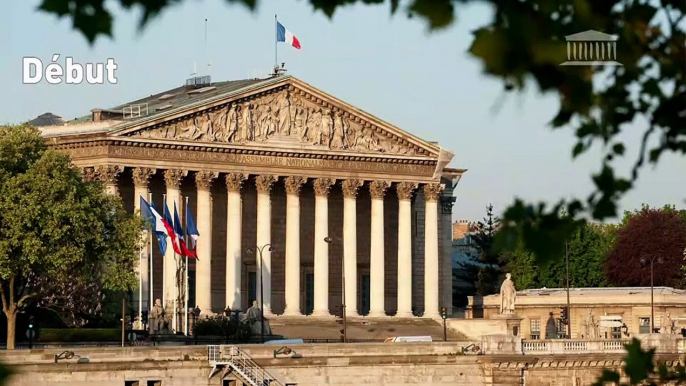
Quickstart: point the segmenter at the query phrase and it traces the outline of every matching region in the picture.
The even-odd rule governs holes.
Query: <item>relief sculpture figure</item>
[[[276,106],[278,113],[276,114],[278,117],[278,126],[277,133],[285,135],[290,135],[291,127],[291,120],[290,105],[287,92],[283,90],[279,95],[278,99],[276,101]]]
[[[322,114],[321,122],[318,135],[316,137],[317,145],[322,145],[330,147],[330,142],[332,138],[333,121],[331,115],[331,111],[326,108]]]
[[[239,123],[239,135],[238,142],[249,141],[253,141],[254,137],[252,115],[252,107],[249,102],[245,103],[241,106],[240,118]]]
[[[238,130],[238,115],[236,109],[236,105],[232,104],[229,108],[228,113],[226,117],[225,132],[225,141],[231,143],[238,142],[237,134]]]
[[[337,111],[335,114],[332,130],[333,130],[332,137],[329,146],[332,149],[345,149],[345,134],[343,126],[341,113]]]

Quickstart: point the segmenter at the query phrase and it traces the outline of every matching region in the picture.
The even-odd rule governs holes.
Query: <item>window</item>
[[[650,318],[648,317],[640,317],[639,320],[639,334],[649,334],[650,332]]]
[[[538,318],[536,319],[531,319],[530,322],[530,339],[534,339],[535,340],[540,339],[541,332],[540,327],[540,319]]]
[[[611,330],[611,339],[621,339],[621,327],[612,327]]]
[[[556,326],[557,339],[565,339],[567,334],[567,331],[566,324],[563,323],[561,319],[557,319],[555,320]]]
[[[125,386],[139,386],[139,381],[125,381]]]

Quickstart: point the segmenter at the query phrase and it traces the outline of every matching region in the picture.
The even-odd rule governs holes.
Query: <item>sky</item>
[[[555,202],[562,198],[586,198],[593,188],[590,175],[601,167],[600,147],[572,161],[573,132],[569,127],[553,131],[548,124],[559,106],[554,95],[540,95],[533,87],[521,94],[505,94],[499,80],[482,75],[480,64],[467,53],[473,30],[490,20],[491,10],[483,5],[464,6],[457,11],[457,24],[438,32],[430,32],[422,20],[408,18],[401,12],[391,17],[389,4],[348,6],[337,11],[332,20],[312,9],[307,0],[261,0],[256,13],[221,0],[187,0],[165,11],[142,31],[138,29],[139,11],[124,11],[112,2],[106,4],[115,14],[113,38],[99,38],[92,47],[71,25],[71,21],[36,11],[39,0],[12,1],[4,5],[3,22],[0,26],[0,123],[20,123],[48,111],[68,119],[88,114],[93,107],[106,108],[182,85],[196,68],[200,76],[211,72],[206,64],[210,61],[213,81],[267,76],[274,64],[274,16],[300,40],[301,51],[279,43],[278,62],[285,62],[289,74],[425,140],[434,141],[456,154],[449,167],[468,169],[455,190],[457,200],[453,210],[455,220],[481,220],[485,214],[485,208],[490,202],[499,213],[518,197],[530,202]],[[103,63],[112,57],[118,65],[116,85],[22,84],[22,56],[40,57],[46,65],[53,55],[72,56],[77,63]],[[683,158],[671,155],[663,157],[658,165],[645,167],[636,188],[621,200],[621,210],[632,210],[646,204],[653,206],[674,205],[683,209],[686,187]],[[628,144],[627,159],[616,163],[617,171],[628,176],[644,126],[639,123],[627,128],[622,137]],[[207,17],[207,40],[204,32]]]

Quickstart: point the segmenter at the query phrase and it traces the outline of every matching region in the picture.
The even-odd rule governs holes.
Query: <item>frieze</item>
[[[421,176],[432,176],[435,166],[431,165],[425,165],[355,161],[320,159],[296,158],[212,152],[202,152],[187,150],[166,149],[128,146],[113,146],[108,153],[109,157],[117,158],[121,157],[137,160],[143,159],[158,160],[182,161],[208,163],[260,166],[268,167],[275,166],[290,167],[300,169],[322,169],[365,172],[376,172],[392,174],[405,174]]]
[[[156,127],[139,130],[126,134],[130,137],[235,144],[255,144],[286,140],[307,147],[331,150],[344,150],[368,153],[379,153],[401,155],[427,155],[426,151],[395,135],[388,133],[336,108],[332,108],[324,103],[317,103],[297,93],[283,89],[278,91],[265,94],[255,99],[231,102],[221,106],[196,113],[168,122]]]

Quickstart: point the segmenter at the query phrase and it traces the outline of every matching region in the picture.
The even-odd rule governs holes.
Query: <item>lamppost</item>
[[[346,305],[346,297],[345,266],[343,263],[342,272],[342,302],[341,307],[343,326],[343,343],[346,343],[347,339],[347,328]],[[329,244],[334,240],[328,236],[323,239],[327,243]],[[337,240],[340,240],[340,237],[336,237]]]
[[[258,251],[259,255],[260,269],[259,275],[260,279],[260,296],[261,336],[261,343],[264,343],[264,302],[263,279],[263,250],[268,247],[268,251],[271,252],[274,250],[270,244],[266,244],[260,247],[256,245],[254,248],[250,248],[246,251],[250,254]]]
[[[646,265],[649,261],[650,267],[650,271],[651,293],[651,317],[650,321],[651,323],[651,327],[650,334],[654,334],[654,274],[654,263],[657,259],[658,264],[662,264],[662,258],[657,256],[653,256],[649,258],[644,257],[640,259],[642,265]]]

